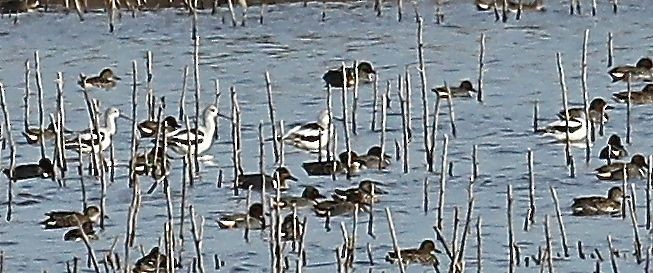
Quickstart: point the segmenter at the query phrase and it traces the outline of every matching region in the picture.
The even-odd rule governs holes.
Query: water
[[[640,2],[620,2],[620,15],[610,14],[610,6],[599,0],[599,16],[568,16],[566,4],[549,2],[547,13],[525,14],[522,20],[495,24],[492,13],[477,13],[471,4],[455,2],[444,6],[446,26],[435,26],[430,5],[419,4],[420,13],[425,14],[424,43],[429,88],[444,84],[457,85],[462,78],[476,79],[480,32],[486,33],[485,103],[479,104],[472,100],[454,100],[458,137],[450,137],[448,159],[454,162],[454,176],[447,179],[445,235],[451,241],[452,210],[458,206],[462,223],[464,219],[473,144],[479,147],[480,176],[474,185],[475,203],[474,217],[483,217],[483,265],[485,272],[502,272],[508,263],[506,216],[506,186],[514,185],[514,228],[522,256],[522,271],[535,272],[539,267],[523,267],[524,255],[537,255],[537,246],[544,246],[543,215],[549,214],[554,253],[563,253],[549,186],[557,188],[572,257],[554,262],[557,272],[587,272],[594,268],[594,260],[580,260],[576,254],[576,242],[582,239],[586,254],[597,248],[608,259],[606,235],[611,234],[616,249],[632,251],[631,221],[607,217],[571,218],[568,207],[573,197],[581,195],[604,195],[614,183],[596,181],[591,171],[602,164],[596,155],[608,137],[598,138],[590,165],[583,164],[584,150],[574,149],[578,177],[569,179],[563,160],[563,146],[555,145],[531,133],[532,101],[540,100],[540,117],[550,120],[562,106],[554,53],[562,53],[571,104],[581,104],[580,65],[583,30],[590,29],[588,49],[588,81],[590,97],[609,95],[626,88],[624,84],[610,84],[607,74],[607,32],[615,33],[615,63],[633,63],[642,56],[652,55],[650,29],[651,8]],[[365,235],[367,215],[360,216],[356,270],[398,271],[381,259],[393,247],[382,208],[391,207],[401,247],[417,247],[423,239],[434,237],[432,226],[437,216],[439,175],[425,173],[419,79],[416,69],[416,26],[410,5],[405,5],[404,21],[397,23],[393,6],[388,5],[382,18],[375,17],[370,3],[359,2],[343,4],[329,3],[325,22],[320,21],[322,4],[282,4],[268,7],[264,25],[257,24],[258,7],[252,7],[246,27],[233,28],[202,12],[199,21],[202,106],[213,102],[214,78],[219,80],[222,93],[220,111],[230,113],[228,87],[236,87],[243,115],[244,167],[247,172],[258,171],[257,124],[263,120],[266,136],[270,134],[263,72],[270,71],[277,118],[289,123],[311,121],[323,107],[326,95],[321,77],[325,70],[356,59],[372,61],[379,72],[381,91],[387,79],[393,81],[391,114],[400,113],[395,87],[397,76],[408,64],[412,79],[414,140],[410,145],[410,174],[403,174],[399,161],[386,172],[371,171],[351,180],[307,177],[300,167],[301,162],[315,159],[310,155],[288,148],[287,164],[300,181],[289,191],[298,195],[305,185],[316,185],[323,192],[356,185],[363,178],[382,180],[393,194],[385,196],[375,209],[375,239]],[[167,97],[168,113],[177,113],[184,65],[192,66],[191,17],[173,9],[138,14],[135,19],[124,13],[114,33],[107,33],[106,14],[89,13],[81,24],[74,15],[33,13],[20,18],[16,26],[9,20],[0,21],[0,80],[5,85],[14,138],[21,143],[22,106],[24,61],[29,59],[33,67],[33,51],[40,51],[46,113],[54,111],[56,72],[63,72],[68,126],[74,130],[87,127],[84,98],[75,83],[78,73],[95,74],[105,67],[113,67],[124,80],[112,91],[96,90],[91,94],[106,106],[115,106],[128,113],[131,107],[131,60],[138,61],[139,120],[146,116],[144,75],[146,50],[153,51],[154,87],[156,95]],[[70,173],[64,189],[44,180],[19,183],[15,186],[13,221],[0,223],[0,249],[4,250],[6,272],[65,271],[65,261],[86,255],[82,243],[62,242],[63,231],[43,231],[37,224],[49,210],[75,210],[81,208],[80,179]],[[235,198],[229,186],[219,189],[214,185],[218,170],[223,169],[228,182],[232,175],[229,123],[222,121],[219,128],[221,139],[209,150],[215,161],[202,167],[201,180],[188,191],[188,204],[193,204],[198,214],[205,217],[204,254],[206,268],[213,268],[214,253],[227,263],[222,271],[269,272],[268,234],[253,233],[249,244],[242,239],[243,232],[219,230],[215,221],[224,212],[245,210],[244,194]],[[92,246],[101,258],[117,237],[121,256],[131,191],[127,186],[130,122],[119,122],[116,150],[121,167],[117,168],[116,181],[108,186],[106,228]],[[336,267],[334,250],[342,241],[338,227],[342,220],[351,232],[351,218],[333,218],[331,232],[324,232],[322,220],[305,211],[310,223],[306,241],[308,262],[305,272],[333,272]],[[160,189],[150,195],[144,195],[138,221],[136,244],[147,250],[158,243],[167,216],[165,196]],[[360,88],[359,135],[351,137],[354,150],[363,153],[380,138],[369,130],[372,100],[372,86]],[[645,125],[653,119],[644,106],[633,107],[633,144],[627,147],[630,153],[651,153],[651,143],[645,140],[651,129]],[[536,223],[528,233],[521,230],[528,203],[528,182],[526,156],[528,148],[534,149],[537,204]],[[181,194],[181,163],[175,161],[171,177],[176,223],[179,223],[179,205]],[[625,106],[617,105],[606,128],[606,134],[617,132],[624,137]],[[645,218],[644,183],[636,180],[638,218],[644,245],[650,244],[643,226]],[[18,162],[37,162],[38,148],[20,144]],[[467,272],[475,270],[475,233],[469,235],[466,252]],[[627,252],[617,261],[622,272],[634,272],[641,268]],[[440,116],[437,156],[441,153],[442,133],[450,133],[447,114]],[[99,203],[100,187],[98,182],[86,183],[91,203]],[[429,178],[429,213],[422,212],[423,178]],[[185,271],[195,253],[191,243],[186,242],[182,258]],[[390,130],[402,127],[400,115],[390,115],[387,123]],[[394,140],[401,141],[400,130],[391,130],[385,147],[392,149]],[[265,163],[268,170],[274,169],[271,145],[267,145]],[[371,243],[375,265],[366,264],[365,244]],[[32,125],[37,123],[36,95],[31,96]],[[334,92],[335,112],[340,116],[340,96]],[[410,266],[408,272],[427,272],[427,267]],[[439,254],[443,271],[448,267],[448,257]],[[191,238],[188,218],[184,230],[186,239]],[[192,92],[185,101],[192,114]],[[140,256],[133,248],[130,263]],[[1,183],[0,192],[7,193],[7,183]],[[142,187],[149,187],[151,182],[143,178]],[[430,105],[436,99],[429,91]],[[5,205],[0,212],[5,217]]]

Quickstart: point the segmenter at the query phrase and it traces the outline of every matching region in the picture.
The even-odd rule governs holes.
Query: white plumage
[[[328,134],[329,120],[328,110],[322,110],[319,114],[317,121],[294,127],[285,134],[282,139],[285,143],[290,144],[298,148],[312,152],[318,152],[326,146],[330,138]],[[334,127],[332,123],[330,133],[334,135]]]
[[[82,153],[91,153],[93,150],[93,146],[95,146],[95,151],[99,152],[103,151],[109,147],[111,143],[111,138],[116,132],[116,120],[120,115],[119,109],[112,107],[105,112],[105,126],[98,128],[97,134],[93,130],[89,129],[82,131],[74,138],[66,140],[64,148],[76,151],[80,149],[80,142],[81,144],[81,149]],[[97,139],[99,134],[99,140]]]
[[[213,142],[213,137],[216,127],[215,119],[218,114],[218,108],[214,105],[210,105],[203,111],[203,125],[197,128],[185,129],[180,129],[172,132],[166,135],[167,139],[167,146],[180,155],[186,155],[190,151],[191,154],[195,154],[195,142],[197,138],[197,146],[198,154],[201,154],[207,151],[211,146]]]
[[[584,140],[586,136],[586,126],[584,118],[574,118],[568,121],[569,135],[569,140],[572,142]],[[564,120],[559,120],[551,123],[546,126],[543,130],[544,134],[543,135],[548,137],[552,137],[558,141],[566,141],[566,136],[567,122]]]

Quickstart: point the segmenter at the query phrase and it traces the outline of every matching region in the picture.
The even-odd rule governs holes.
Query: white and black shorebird
[[[76,151],[81,148],[82,153],[91,153],[95,147],[95,151],[99,152],[103,151],[109,147],[111,143],[111,138],[116,132],[116,120],[119,116],[129,120],[130,118],[123,116],[118,108],[110,107],[105,113],[105,126],[98,128],[97,133],[90,129],[82,131],[74,138],[66,140],[64,148]]]
[[[538,128],[538,132],[543,133],[543,136],[552,137],[557,141],[561,142],[566,141],[567,137],[566,130],[569,129],[569,142],[575,142],[580,141],[585,139],[587,135],[586,129],[585,118],[575,117],[577,118],[571,118],[568,122],[564,120],[558,120],[548,124],[545,128],[539,129]]]
[[[216,128],[216,118],[218,115],[218,108],[214,105],[210,105],[203,111],[203,124],[197,128],[191,128],[179,129],[166,135],[166,140],[167,146],[180,155],[185,155],[189,153],[194,154],[196,153],[195,149],[196,149],[195,145],[197,140],[197,154],[200,155],[208,150],[212,145],[214,138],[213,138]]]
[[[319,114],[316,122],[312,122],[297,126],[288,131],[282,138],[284,142],[292,145],[300,149],[306,150],[310,152],[320,152],[327,144],[330,138],[328,134],[329,131],[333,136],[334,132],[334,127],[332,122],[330,130],[329,129],[329,115],[327,110],[322,110]]]

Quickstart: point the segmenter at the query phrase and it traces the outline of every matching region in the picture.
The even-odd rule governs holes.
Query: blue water
[[[597,247],[606,261],[600,265],[605,271],[609,266],[606,235],[612,235],[615,248],[625,251],[617,261],[621,272],[634,272],[642,269],[631,256],[633,235],[630,219],[603,217],[573,218],[568,207],[573,197],[583,195],[604,195],[615,183],[597,181],[591,171],[602,164],[596,156],[608,137],[598,137],[590,164],[584,164],[584,149],[574,149],[577,178],[569,178],[561,145],[553,145],[531,132],[532,102],[539,100],[541,124],[553,119],[562,104],[554,53],[562,52],[570,103],[581,105],[580,66],[583,31],[590,28],[588,48],[588,82],[590,98],[597,96],[609,98],[611,93],[625,89],[625,84],[611,84],[607,72],[607,32],[614,33],[615,64],[635,63],[640,57],[652,55],[650,9],[642,2],[620,1],[620,14],[614,15],[606,1],[599,1],[598,17],[590,17],[587,2],[582,16],[569,16],[566,3],[547,1],[547,13],[525,13],[522,20],[496,24],[492,13],[478,13],[471,3],[454,2],[444,5],[445,25],[436,25],[431,4],[421,3],[419,9],[424,18],[424,48],[429,89],[445,82],[456,86],[462,78],[476,80],[480,33],[486,34],[485,102],[454,100],[458,137],[450,136],[448,159],[454,163],[453,177],[447,177],[444,230],[448,241],[452,239],[453,207],[460,209],[459,233],[464,225],[472,146],[478,145],[480,175],[474,183],[475,209],[473,218],[482,217],[484,272],[502,272],[508,264],[506,205],[506,185],[514,185],[514,231],[522,256],[521,271],[537,272],[539,266],[524,267],[523,257],[537,254],[537,247],[546,245],[542,221],[549,214],[554,253],[563,253],[549,186],[557,188],[572,257],[553,261],[557,272],[588,272],[595,267],[593,259],[581,260],[576,254],[576,242],[582,240],[587,254]],[[417,247],[423,239],[435,237],[432,227],[437,216],[439,175],[426,172],[423,150],[420,84],[416,66],[416,25],[411,5],[405,4],[403,22],[396,22],[396,6],[387,3],[382,17],[376,17],[371,2],[328,3],[325,21],[321,21],[322,3],[268,5],[264,25],[258,25],[259,7],[251,7],[246,26],[233,28],[204,11],[199,14],[201,105],[212,103],[217,79],[223,94],[219,108],[224,114],[230,111],[228,87],[235,86],[243,114],[243,166],[248,173],[258,171],[258,123],[263,121],[265,134],[270,135],[264,73],[270,71],[277,118],[289,123],[312,121],[325,104],[326,93],[320,76],[329,68],[338,67],[342,61],[369,60],[378,69],[381,91],[389,79],[392,83],[392,103],[387,127],[395,129],[402,127],[395,81],[408,65],[412,81],[413,140],[409,147],[410,173],[404,174],[398,161],[386,172],[369,171],[351,180],[308,177],[299,165],[315,157],[287,147],[287,165],[300,182],[292,184],[290,193],[300,194],[304,185],[315,185],[323,192],[356,185],[362,178],[383,181],[390,192],[375,208],[375,238],[366,235],[367,214],[360,213],[356,271],[399,271],[382,260],[393,247],[383,209],[391,208],[401,247]],[[191,18],[178,10],[137,13],[135,19],[125,12],[117,22],[116,33],[108,33],[106,14],[87,14],[82,23],[73,14],[33,13],[19,17],[18,25],[7,19],[0,21],[0,80],[5,86],[13,136],[21,144],[22,104],[25,59],[34,65],[33,52],[39,50],[43,79],[46,114],[55,110],[56,72],[63,72],[68,127],[75,130],[87,127],[84,98],[76,83],[78,73],[95,74],[105,67],[112,67],[123,80],[113,91],[95,90],[91,94],[106,106],[114,106],[129,114],[131,107],[131,60],[138,62],[139,121],[146,118],[145,54],[149,49],[153,52],[154,94],[167,97],[167,113],[177,114],[183,68],[188,65],[192,76]],[[48,210],[80,210],[81,200],[79,177],[69,172],[64,188],[46,180],[17,183],[14,188],[14,208],[12,222],[0,221],[0,250],[5,251],[5,272],[65,271],[65,261],[87,255],[82,243],[62,242],[63,231],[43,231],[37,224]],[[202,165],[199,181],[188,191],[187,205],[193,204],[198,214],[206,218],[203,249],[206,269],[212,269],[214,253],[226,263],[222,271],[270,272],[268,232],[254,233],[249,243],[242,240],[242,231],[221,231],[215,222],[224,212],[245,211],[244,193],[235,198],[229,185],[232,169],[229,121],[220,121],[220,138],[208,153],[215,159]],[[101,239],[92,243],[99,258],[104,256],[117,236],[117,252],[122,256],[128,209],[131,199],[126,164],[129,158],[130,123],[121,119],[115,141],[118,163],[116,180],[108,186],[106,229],[98,233]],[[306,241],[308,262],[303,272],[332,272],[336,271],[335,248],[341,245],[340,221],[352,232],[351,217],[332,218],[332,232],[325,232],[322,219],[314,217],[310,211],[302,211],[308,218],[309,230]],[[165,195],[160,189],[150,195],[144,195],[138,221],[136,244],[147,250],[158,243],[167,216]],[[379,141],[379,134],[369,130],[373,98],[372,88],[368,85],[360,87],[359,135],[352,136],[352,148],[360,153]],[[632,153],[651,153],[648,106],[633,107],[633,143],[626,148]],[[527,233],[521,229],[528,204],[528,182],[526,156],[528,148],[534,150],[537,206],[535,225]],[[634,181],[637,192],[637,211],[640,235],[646,247],[651,243],[645,228],[645,182]],[[175,160],[171,177],[175,220],[179,224],[183,164]],[[625,134],[625,105],[616,105],[605,133]],[[476,272],[475,232],[469,232],[465,257],[467,272]],[[185,272],[195,256],[187,217],[182,259]],[[442,107],[436,156],[441,154],[443,134],[451,134],[446,107]],[[39,148],[20,144],[18,163],[38,161]],[[91,203],[99,203],[100,183],[87,176],[87,189]],[[31,79],[31,124],[37,124],[36,85]],[[422,213],[423,179],[429,178],[429,213]],[[387,135],[386,149],[393,150],[395,139],[401,143],[401,130],[392,130]],[[271,142],[265,149],[266,170],[274,169]],[[367,264],[365,244],[371,243],[375,265]],[[216,188],[216,177],[222,168],[226,180],[224,188]],[[334,109],[340,117],[340,93],[334,92]],[[448,257],[440,254],[441,272],[448,269]],[[428,267],[410,266],[408,272],[430,271]],[[192,92],[188,93],[186,109],[194,109]],[[7,183],[0,183],[1,199],[6,199]],[[339,151],[345,149],[339,122]],[[130,264],[140,256],[136,248],[131,251]],[[8,166],[8,151],[3,151],[3,166]],[[429,91],[430,112],[436,97]],[[152,183],[144,177],[141,187],[146,188]],[[188,90],[195,90],[191,77]],[[6,204],[0,210],[4,220]]]

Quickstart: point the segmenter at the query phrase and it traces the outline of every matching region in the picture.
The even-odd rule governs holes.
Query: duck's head
[[[635,165],[641,168],[648,168],[648,165],[644,156],[640,154],[636,154],[631,158],[631,162],[630,163]]]
[[[375,156],[384,159],[389,159],[392,157],[388,155],[383,153],[382,148],[379,146],[373,146],[367,151],[367,155],[371,156]]]
[[[164,120],[165,127],[166,126],[174,128],[180,128],[181,126],[178,122],[176,118],[173,116],[167,116]]]
[[[298,181],[298,179],[291,175],[290,171],[285,167],[278,167],[276,170],[276,174],[278,175],[280,180],[283,181],[287,180]]]
[[[620,147],[622,146],[621,139],[618,135],[614,134],[612,135],[611,135],[608,141],[608,144],[612,146]]]
[[[264,218],[263,214],[263,207],[261,203],[255,203],[251,205],[250,206],[248,212],[249,216],[252,217],[259,219],[260,219]]]
[[[643,57],[645,58],[641,58],[636,64],[636,67],[641,68],[649,69],[653,69],[653,61],[649,58],[647,57]]]
[[[100,209],[96,206],[89,206],[84,210],[84,214],[93,222],[95,222],[99,219],[100,215]]]
[[[46,158],[41,158],[39,161],[39,167],[41,168],[43,172],[42,177],[44,177],[45,178],[51,176],[49,175],[54,175],[54,168],[52,163],[50,159]]]
[[[468,80],[465,80],[461,82],[459,87],[464,90],[475,92],[477,92],[473,87],[472,83]]]
[[[643,87],[641,91],[644,92],[653,93],[653,84],[647,84],[647,85]]]
[[[607,101],[600,97],[599,97],[592,100],[589,107],[592,110],[599,111],[610,110],[614,109],[614,107],[608,104]]]
[[[100,76],[102,79],[109,80],[121,80],[121,78],[115,75],[113,71],[109,68],[106,68],[101,71]]]
[[[364,61],[362,62],[360,62],[357,67],[358,72],[362,74],[368,74],[366,75],[372,74],[376,74],[376,72],[371,64],[371,63]]]
[[[388,192],[377,187],[382,184],[380,183],[375,181],[369,180],[364,180],[359,183],[359,189],[363,192],[367,193],[371,193],[373,189],[375,194],[385,194]]]
[[[622,201],[624,197],[624,193],[621,187],[615,186],[616,187],[612,187],[608,192],[608,197],[609,199],[615,201],[620,202]]]
[[[431,240],[425,240],[420,244],[419,251],[423,253],[428,253],[435,252],[440,253],[440,251],[436,249],[434,242]]]
[[[313,200],[317,199],[326,198],[326,197],[321,194],[318,189],[313,186],[307,186],[302,193],[302,197],[305,198]]]

